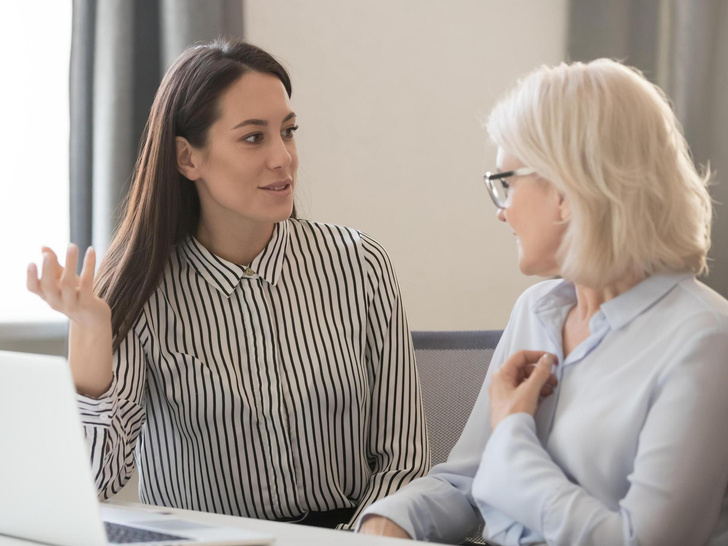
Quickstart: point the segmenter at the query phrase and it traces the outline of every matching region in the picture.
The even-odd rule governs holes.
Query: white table
[[[237,527],[269,534],[275,537],[275,546],[303,546],[307,545],[324,546],[405,546],[425,543],[418,541],[409,541],[398,539],[361,535],[351,532],[333,530],[293,524],[268,521],[183,510],[164,508],[169,511],[183,514],[187,518],[196,520],[203,523],[224,525],[230,527]],[[0,546],[28,546],[36,543],[0,535]],[[151,506],[123,501],[116,501],[112,500],[111,503],[121,506],[129,506],[155,509]]]

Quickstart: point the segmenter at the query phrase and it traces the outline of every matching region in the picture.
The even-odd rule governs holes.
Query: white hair
[[[696,170],[680,126],[665,94],[636,70],[607,58],[586,63],[561,64],[554,67],[543,67],[529,74],[494,108],[487,122],[487,129],[494,142],[551,182],[566,199],[571,213],[557,258],[563,277],[597,289],[628,275],[643,276],[666,271],[701,273],[707,270],[707,253],[710,246],[711,202],[707,189],[709,171],[702,175]]]

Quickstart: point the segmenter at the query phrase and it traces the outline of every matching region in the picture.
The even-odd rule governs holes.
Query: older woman
[[[534,285],[519,298],[494,357],[482,391],[468,423],[449,460],[398,493],[373,505],[363,516],[362,532],[456,542],[477,531],[481,515],[485,523],[484,537],[499,544],[691,545],[728,543],[728,302],[694,278],[705,271],[710,238],[711,205],[704,177],[696,171],[678,123],[663,93],[635,70],[609,60],[541,68],[524,79],[491,113],[487,129],[498,147],[498,172],[485,177],[500,220],[509,224],[517,239],[520,269],[524,274],[563,278]]]

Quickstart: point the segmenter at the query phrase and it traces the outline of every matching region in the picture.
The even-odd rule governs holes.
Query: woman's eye
[[[242,141],[253,144],[259,143],[263,138],[263,134],[261,133],[254,133],[243,137]]]
[[[296,125],[289,127],[285,128],[282,132],[282,135],[286,138],[292,138],[294,135],[295,131],[297,131],[299,127],[298,125]]]

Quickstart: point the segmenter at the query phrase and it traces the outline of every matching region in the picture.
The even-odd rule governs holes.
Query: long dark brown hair
[[[293,94],[290,79],[284,68],[270,54],[255,46],[239,40],[221,38],[206,44],[194,46],[183,52],[166,73],[156,94],[142,138],[123,217],[100,267],[95,283],[95,292],[108,303],[112,312],[113,351],[115,352],[138,318],[146,302],[153,294],[162,278],[173,246],[196,232],[200,214],[200,204],[195,185],[180,174],[177,168],[175,137],[184,137],[192,145],[199,148],[206,144],[208,130],[220,115],[218,101],[224,91],[247,72],[256,72],[274,75],[282,82],[289,97]]]

